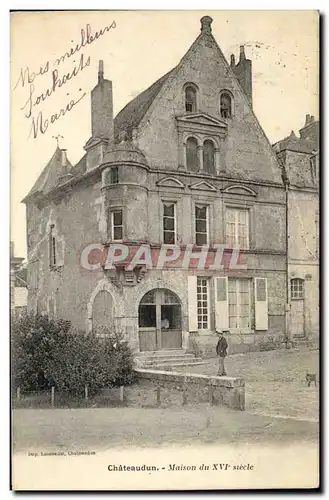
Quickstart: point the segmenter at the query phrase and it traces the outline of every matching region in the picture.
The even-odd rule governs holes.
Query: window
[[[139,306],[139,328],[156,328],[157,322],[160,328],[166,330],[174,330],[181,329],[181,306],[179,300],[175,294],[169,290],[165,289],[155,289],[157,290],[152,290],[146,293],[142,299]]]
[[[112,167],[111,169],[110,176],[110,180],[111,184],[117,184],[119,181],[118,167]]]
[[[112,239],[113,241],[122,240],[123,238],[123,211],[121,210],[117,210],[112,212]]]
[[[57,261],[56,248],[56,243],[55,226],[53,223],[50,227],[49,244],[49,252],[50,262],[50,266],[56,266]]]
[[[209,328],[209,301],[208,282],[208,278],[197,277],[197,308],[198,326],[198,330],[204,330]]]
[[[175,203],[168,203],[164,202],[163,205],[163,242],[166,244],[176,244],[176,207]]]
[[[229,311],[229,328],[236,329],[250,329],[250,281],[246,279],[228,279],[228,289]]]
[[[187,86],[185,89],[185,108],[186,112],[195,112],[196,110],[196,92],[195,88],[191,86]]]
[[[215,174],[215,149],[213,141],[209,140],[205,140],[203,144],[203,167],[204,171],[208,173]]]
[[[204,206],[196,205],[195,208],[195,239],[196,245],[200,246],[208,243],[208,207]]]
[[[249,210],[243,209],[236,209],[226,208],[226,241],[229,246],[240,246],[240,248],[249,249]]]
[[[146,328],[156,328],[156,302],[155,289],[146,293],[142,299],[139,306],[139,327]]]
[[[222,118],[231,118],[232,116],[232,101],[231,96],[227,93],[225,92],[221,94],[220,99],[220,113]]]
[[[198,149],[198,143],[196,139],[192,137],[191,137],[187,139],[186,144],[186,165],[188,170],[191,171],[197,172],[199,169],[199,161],[197,147]]]
[[[299,300],[304,298],[304,281],[303,279],[295,278],[296,279],[291,279],[291,299],[298,300],[299,298]]]

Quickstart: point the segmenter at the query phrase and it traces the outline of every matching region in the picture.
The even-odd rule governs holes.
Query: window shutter
[[[268,330],[268,307],[267,286],[267,278],[255,278],[255,330]]]
[[[229,321],[228,298],[228,277],[214,277],[215,305],[215,324],[216,328],[223,329],[229,329]]]
[[[188,303],[189,325],[189,330],[190,332],[198,330],[197,317],[197,276],[188,276]]]

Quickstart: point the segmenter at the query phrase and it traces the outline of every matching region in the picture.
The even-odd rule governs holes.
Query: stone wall
[[[139,379],[150,384],[159,389],[159,404],[161,401],[161,390],[169,390],[170,394],[174,390],[180,390],[185,395],[183,399],[185,403],[189,402],[209,402],[216,405],[224,405],[236,410],[245,410],[245,383],[243,379],[224,376],[220,377],[197,374],[184,374],[176,372],[170,372],[154,370],[139,369],[135,369]]]

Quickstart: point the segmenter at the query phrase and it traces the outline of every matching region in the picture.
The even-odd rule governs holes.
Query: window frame
[[[227,89],[223,89],[220,91],[219,100],[219,112],[220,118],[225,120],[230,119],[232,119],[234,116],[234,100],[232,92],[231,92]],[[222,97],[224,96],[227,95],[230,99],[230,116],[224,117],[222,114]]]
[[[162,206],[162,236],[161,240],[163,244],[176,245],[177,243],[177,203],[176,201],[168,200],[161,200]],[[172,230],[165,230],[165,226],[164,221],[165,218],[173,219],[174,221],[174,229]],[[164,214],[164,209],[165,205],[173,205],[174,207],[174,216],[168,216]],[[168,232],[172,233],[173,231],[174,235],[174,242],[166,243],[165,240],[165,232],[168,233]]]
[[[290,283],[290,292],[291,300],[304,300],[305,296],[305,280],[301,278],[291,278]],[[295,287],[294,285],[298,285],[297,284],[299,285]],[[301,287],[298,286],[301,285]]]
[[[124,212],[122,208],[113,208],[110,213],[111,213],[111,239],[112,241],[116,241],[118,242],[123,241],[124,237]],[[121,225],[115,225],[114,222],[114,214],[120,212],[121,214]],[[119,239],[115,239],[114,236],[114,229],[120,227],[121,227],[121,238]]]
[[[57,266],[57,242],[55,224],[51,224],[50,226],[49,239],[49,266],[52,268]]]
[[[208,245],[209,243],[209,204],[204,203],[200,202],[195,202],[194,207],[194,240],[196,245],[201,247],[203,245]],[[197,209],[198,208],[206,208],[206,232],[207,233],[197,232],[197,220],[205,220],[203,219],[197,219],[196,213]],[[206,240],[204,243],[198,244],[197,239],[197,235],[200,234],[206,234]]]
[[[211,308],[210,299],[210,281],[209,277],[205,276],[197,276],[197,280],[196,284],[197,286],[196,294],[197,300],[197,311],[196,311],[198,331],[208,331],[211,329],[210,322],[210,306]],[[205,293],[202,289],[204,285],[200,285],[202,291],[200,292],[198,291],[200,279],[206,282],[206,291],[207,297],[206,304],[207,311],[204,315],[203,305],[198,306],[204,301],[202,295]],[[203,319],[206,315],[206,328],[203,323]],[[199,320],[199,316],[203,317],[200,324]],[[202,311],[201,315],[199,315],[199,309],[203,310]],[[201,292],[201,297],[201,298],[198,297]]]
[[[189,82],[184,85],[183,89],[184,103],[184,112],[187,113],[195,113],[197,112],[199,107],[198,104],[198,88],[194,83],[190,82]],[[192,89],[194,93],[195,98],[193,102],[192,101],[187,101],[187,91],[188,89]],[[187,102],[191,103],[192,102],[192,110],[187,110]]]
[[[185,158],[186,170],[189,172],[196,173],[200,172],[201,168],[201,164],[198,150],[200,146],[200,142],[198,138],[193,135],[190,135],[186,138],[185,143]],[[196,170],[189,168],[188,159],[188,142],[191,141],[191,140],[196,143],[196,167],[198,168],[194,169]],[[203,146],[201,146],[202,148],[202,152],[203,150]]]
[[[244,332],[250,332],[252,329],[252,283],[250,278],[228,278],[228,289],[227,293],[228,307],[228,318],[229,330],[233,332],[241,331]],[[240,323],[241,318],[240,314],[241,298],[241,282],[247,282],[248,286],[248,299],[249,297],[248,306],[248,313],[249,311],[248,320],[248,326],[241,326]],[[236,316],[232,316],[230,313],[230,284],[235,283],[236,304]],[[236,317],[238,325],[234,327],[231,327],[230,318]]]
[[[225,244],[228,245],[228,227],[227,229],[228,221],[228,211],[231,211],[235,213],[234,222],[235,231],[234,238],[234,246],[239,246],[239,248],[246,250],[250,250],[250,220],[251,212],[249,207],[239,207],[225,205]],[[247,242],[245,247],[238,243],[239,235],[238,229],[239,225],[238,216],[239,212],[246,212],[246,238]]]
[[[119,171],[118,167],[112,167],[110,170],[110,181],[111,185],[115,185],[119,183]]]
[[[207,174],[212,175],[216,175],[216,150],[217,146],[214,140],[208,137],[203,139],[202,146],[202,170]],[[212,143],[213,149],[212,153],[213,155],[213,160],[211,168],[211,170],[206,170],[205,165],[205,147],[204,147],[206,142]]]

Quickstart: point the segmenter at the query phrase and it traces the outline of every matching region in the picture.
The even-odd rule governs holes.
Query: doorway
[[[155,289],[146,293],[139,304],[139,339],[140,351],[154,351],[166,349],[180,349],[182,346],[182,330],[181,305],[177,295],[167,289]]]
[[[291,280],[291,299],[290,320],[291,335],[294,337],[305,337],[304,318],[304,279],[295,278]]]

